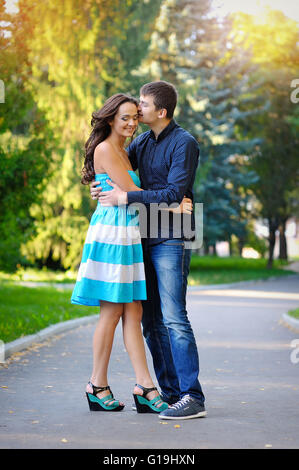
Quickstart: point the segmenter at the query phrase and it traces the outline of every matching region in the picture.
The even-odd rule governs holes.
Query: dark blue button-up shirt
[[[182,128],[172,119],[168,126],[159,134],[157,140],[153,131],[145,132],[134,139],[127,149],[130,161],[135,171],[138,167],[141,186],[144,191],[132,191],[128,192],[128,204],[135,203],[140,203],[146,205],[148,217],[150,205],[154,203],[158,204],[165,203],[169,205],[175,202],[180,203],[185,195],[193,200],[193,187],[199,156],[199,149],[198,144],[192,135]],[[161,231],[163,225],[163,221],[160,216],[158,224],[158,236],[150,237],[150,227],[154,222],[148,218],[147,227],[147,238],[150,238],[150,243],[158,243],[166,239],[177,238],[191,238],[187,236],[178,236],[173,229],[174,223],[173,214],[169,214],[169,236]],[[193,231],[194,229],[194,216],[192,213],[191,220],[191,225]]]

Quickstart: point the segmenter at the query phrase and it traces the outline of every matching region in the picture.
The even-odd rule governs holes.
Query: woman
[[[159,413],[168,407],[167,403],[163,402],[151,378],[147,364],[141,328],[142,307],[141,300],[146,299],[146,289],[142,249],[137,217],[135,211],[125,206],[101,207],[100,202],[92,216],[84,246],[77,280],[71,299],[72,303],[92,306],[101,305],[100,315],[93,339],[93,368],[90,380],[86,387],[86,394],[90,410],[107,411],[121,411],[125,405],[114,398],[108,384],[107,372],[116,326],[122,316],[124,343],[136,375],[136,383],[133,394],[136,405],[137,412]],[[87,184],[96,179],[105,191],[113,188],[105,181],[110,180],[118,184],[124,191],[141,190],[139,178],[133,171],[124,146],[127,139],[133,137],[138,125],[138,102],[133,98],[124,94],[116,94],[109,98],[100,110],[93,113],[91,122],[93,129],[86,143],[82,183]]]

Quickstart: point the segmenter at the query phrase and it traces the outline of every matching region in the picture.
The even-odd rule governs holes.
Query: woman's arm
[[[120,160],[120,158],[115,151],[111,145],[107,142],[101,142],[96,148],[94,154],[94,165],[95,171],[97,174],[97,169],[101,168],[98,172],[103,172],[103,170],[108,174],[109,178],[121,188],[124,192],[131,191],[142,191],[133,181],[130,175]]]

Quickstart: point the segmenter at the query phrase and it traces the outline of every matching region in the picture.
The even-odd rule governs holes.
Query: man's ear
[[[165,108],[161,108],[159,111],[158,118],[162,119],[167,118],[167,110]]]

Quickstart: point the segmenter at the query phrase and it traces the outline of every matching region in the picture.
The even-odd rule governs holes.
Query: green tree
[[[259,136],[262,142],[252,160],[251,168],[259,175],[259,181],[252,188],[261,205],[260,216],[267,221],[269,230],[269,249],[268,266],[272,267],[276,230],[280,230],[280,257],[287,259],[287,249],[285,235],[286,220],[293,215],[294,205],[291,201],[290,196],[298,184],[298,124],[296,106],[290,99],[292,89],[290,87],[292,81],[298,74],[299,57],[298,48],[298,27],[297,23],[284,16],[282,12],[269,10],[265,22],[258,21],[252,16],[241,14],[236,16],[234,28],[236,40],[241,37],[245,48],[252,50],[252,61],[259,67],[255,73],[256,77],[262,81],[262,86],[258,92],[259,96],[267,105],[265,111],[244,123],[243,130],[255,136]]]
[[[5,12],[3,0],[0,4],[0,15],[3,20],[0,26],[0,60],[1,66],[0,75],[5,85],[5,101],[0,106],[0,225],[1,236],[0,245],[0,269],[14,270],[18,264],[24,261],[21,251],[22,243],[30,238],[33,234],[33,219],[30,213],[30,208],[33,203],[40,202],[41,194],[48,176],[51,157],[52,136],[48,129],[48,124],[43,115],[36,107],[31,91],[27,86],[30,73],[28,55],[28,49],[23,45],[22,37],[30,32],[30,24],[27,17],[23,17],[21,22]]]
[[[33,24],[32,34],[26,38],[26,44],[29,50],[32,75],[30,82],[38,108],[44,112],[50,124],[58,144],[53,154],[52,176],[43,194],[43,203],[31,206],[31,215],[35,221],[36,236],[24,246],[24,253],[30,260],[52,267],[75,268],[79,262],[90,215],[95,203],[90,199],[89,190],[80,184],[84,145],[90,131],[89,125],[92,112],[100,107],[109,95],[122,91],[134,93],[138,79],[131,73],[146,52],[150,27],[155,14],[155,6],[160,3],[156,0],[152,2],[132,0],[92,0],[80,3],[75,0],[67,0],[63,2],[19,0],[20,13],[29,15]]]
[[[213,13],[211,1],[173,0],[165,0],[162,4],[152,37],[148,55],[138,72],[148,79],[164,79],[175,84],[179,92],[179,100],[176,117],[180,124],[196,137],[200,146],[200,165],[195,184],[196,199],[204,203],[204,240],[206,252],[211,245],[215,249],[216,242],[220,240],[229,240],[233,234],[244,239],[246,230],[246,220],[240,206],[245,206],[248,197],[246,187],[255,180],[254,172],[243,172],[231,156],[248,152],[256,142],[240,134],[238,123],[252,113],[256,112],[256,101],[250,91],[251,84],[249,79],[252,66],[249,60],[250,54],[244,52],[238,44],[229,39],[232,23],[227,19],[221,22]]]

